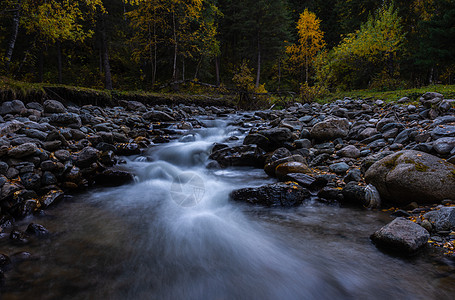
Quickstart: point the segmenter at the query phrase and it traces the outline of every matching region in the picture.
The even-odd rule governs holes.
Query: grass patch
[[[121,100],[132,101],[138,101],[145,104],[156,105],[164,105],[193,104],[203,106],[233,106],[233,98],[228,96],[218,97],[211,95],[192,95],[185,93],[158,93],[143,91],[116,91],[102,90],[80,87],[56,84],[40,83],[30,83],[17,81],[4,77],[0,77],[0,102],[18,99],[26,103],[31,102],[42,102],[48,99],[57,100],[67,104],[72,103],[80,106],[85,105],[93,105],[108,106],[119,105]]]
[[[455,85],[431,85],[425,87],[409,89],[405,89],[389,91],[362,90],[358,90],[341,92],[331,93],[317,99],[318,102],[325,103],[334,101],[338,99],[343,99],[346,97],[353,99],[380,99],[387,102],[391,102],[396,101],[404,97],[410,97],[410,102],[414,102],[418,101],[421,95],[427,92],[437,92],[443,94],[445,99],[455,99]]]

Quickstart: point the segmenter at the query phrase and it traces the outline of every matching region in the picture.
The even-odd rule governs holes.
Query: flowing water
[[[36,259],[16,264],[13,270],[6,273],[7,287],[3,292],[2,299],[452,299],[455,295],[455,280],[454,267],[432,258],[429,252],[410,259],[397,258],[378,251],[370,242],[369,235],[391,220],[388,213],[330,206],[311,201],[295,209],[269,209],[230,202],[227,194],[234,189],[274,182],[262,170],[250,168],[206,169],[208,151],[213,143],[222,141],[231,136],[241,136],[242,132],[228,125],[234,116],[216,121],[200,119],[208,128],[197,130],[181,140],[150,148],[144,156],[131,158],[124,167],[136,173],[137,183],[115,188],[98,189],[73,197],[46,211],[46,215],[25,220],[20,225],[24,228],[29,222],[41,223],[53,233],[51,238],[23,246],[10,246],[5,239],[0,239],[1,251],[9,254],[19,251],[30,251]]]

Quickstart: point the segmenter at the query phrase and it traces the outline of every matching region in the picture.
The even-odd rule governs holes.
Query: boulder
[[[40,198],[40,202],[41,206],[45,208],[52,204],[57,202],[64,198],[64,192],[60,190],[51,190]]]
[[[404,218],[401,217],[397,218],[374,233],[371,237],[376,246],[385,250],[401,254],[412,254],[426,244],[430,236],[427,230],[415,223]]]
[[[263,151],[255,145],[243,145],[245,146],[240,146],[223,148],[219,150],[215,151],[210,155],[210,159],[217,161],[222,167],[233,166],[254,166],[259,167],[262,163],[262,159]]]
[[[449,163],[435,156],[422,152],[411,150],[404,150],[388,156],[374,163],[368,170],[365,175],[366,182],[370,183],[378,189],[382,199],[386,200],[393,204],[401,205],[405,205],[412,202],[416,202],[420,204],[432,203],[436,203],[446,199],[455,199],[455,165]]]
[[[43,104],[45,114],[46,113],[65,113],[66,111],[66,109],[64,105],[60,102],[56,100],[46,100]]]
[[[310,133],[312,138],[322,141],[331,140],[338,138],[343,138],[347,136],[349,132],[350,122],[345,118],[330,118],[315,124],[312,128]]]
[[[143,116],[144,119],[147,120],[154,122],[164,122],[175,121],[175,119],[167,113],[155,110],[151,110],[144,113]]]
[[[0,115],[13,114],[17,114],[21,113],[21,111],[25,109],[25,106],[23,102],[19,100],[12,100],[14,101],[9,101],[3,102],[1,106],[0,107]]]
[[[26,233],[33,236],[41,237],[45,237],[49,236],[49,232],[43,225],[32,223],[30,223],[27,228],[25,232]]]
[[[310,194],[308,190],[295,183],[276,183],[254,188],[245,188],[233,191],[230,196],[233,200],[270,207],[290,207],[299,205],[306,199],[310,198]]]
[[[440,207],[440,209],[438,210],[431,211],[425,214],[424,215],[423,217],[429,221],[434,227],[437,231],[451,231],[455,230],[455,207]]]
[[[269,139],[263,135],[255,133],[253,133],[246,136],[243,142],[244,145],[249,145],[254,144],[258,146],[262,149],[266,151],[270,151],[273,150],[271,146],[271,143]]]
[[[15,158],[21,158],[34,154],[38,148],[37,147],[34,143],[26,143],[14,147],[8,151],[8,156]]]
[[[74,161],[77,166],[82,167],[87,167],[91,165],[93,163],[97,161],[100,154],[100,151],[94,148],[88,146],[88,147],[83,148],[76,156]]]
[[[79,128],[82,124],[82,122],[80,116],[74,113],[57,113],[59,114],[54,114],[50,116],[49,123],[52,125],[60,126],[75,125]]]
[[[337,152],[337,155],[342,156],[340,157],[356,158],[360,157],[360,150],[356,147],[352,145],[348,145]]]
[[[290,162],[296,162],[305,164],[305,166],[300,166],[300,170],[302,168],[309,169],[306,165],[306,161],[304,157],[300,155],[296,154],[297,155],[293,155],[278,159],[270,161],[264,166],[264,171],[270,176],[276,176],[276,169],[279,165]],[[294,165],[295,168],[299,167],[296,165]],[[287,172],[290,173],[294,173],[292,172]]]
[[[134,181],[134,175],[129,172],[120,170],[108,169],[106,170],[105,170],[100,174],[96,176],[95,180],[96,184],[100,185],[109,186],[121,186],[121,185],[130,183]]]
[[[292,139],[292,133],[290,129],[286,128],[271,128],[273,129],[262,130],[257,133],[267,138],[270,142],[270,149],[267,150],[273,150],[284,146],[285,142],[290,142]]]
[[[297,183],[301,186],[305,188],[307,188],[311,190],[316,190],[321,189],[326,185],[328,181],[324,178],[320,176],[316,177],[314,177],[308,174],[300,173],[287,173],[284,179],[287,181],[292,181]]]
[[[307,173],[311,172],[311,171],[306,163],[295,161],[290,161],[292,162],[287,162],[279,164],[275,169],[275,174],[278,179],[282,181],[286,181],[286,175],[290,173]]]

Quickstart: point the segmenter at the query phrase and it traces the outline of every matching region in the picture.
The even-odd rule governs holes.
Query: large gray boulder
[[[317,123],[312,127],[311,132],[311,137],[317,140],[323,141],[328,140],[332,140],[338,138],[343,138],[347,136],[349,132],[349,128],[350,126],[349,121],[345,118],[330,118],[318,123]]]
[[[423,152],[411,150],[405,150],[390,155],[378,161],[371,166],[365,174],[365,180],[375,186],[379,191],[381,198],[393,204],[401,205],[405,205],[411,202],[416,202],[420,204],[432,203],[436,203],[446,199],[455,199],[455,165],[449,163],[440,158]]]
[[[426,244],[430,236],[427,230],[415,223],[404,218],[397,218],[374,233],[371,237],[376,246],[383,249],[401,254],[411,254],[413,253]]]
[[[60,102],[56,100],[46,100],[43,105],[45,114],[46,113],[65,113],[66,111],[66,109],[64,105]]]
[[[13,114],[17,114],[21,113],[21,111],[25,109],[25,106],[23,102],[19,100],[12,100],[14,101],[9,101],[3,102],[1,106],[0,107],[0,115]]]

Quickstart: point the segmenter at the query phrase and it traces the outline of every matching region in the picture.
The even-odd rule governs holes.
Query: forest
[[[255,92],[278,91],[293,91],[308,95],[357,89],[387,90],[422,86],[435,83],[452,84],[455,71],[455,1],[451,0],[380,0],[245,0],[239,1],[217,0],[2,0],[0,4],[0,76],[27,82],[57,83],[103,89],[152,91],[172,82],[183,82],[188,80],[224,87],[235,87]]]

